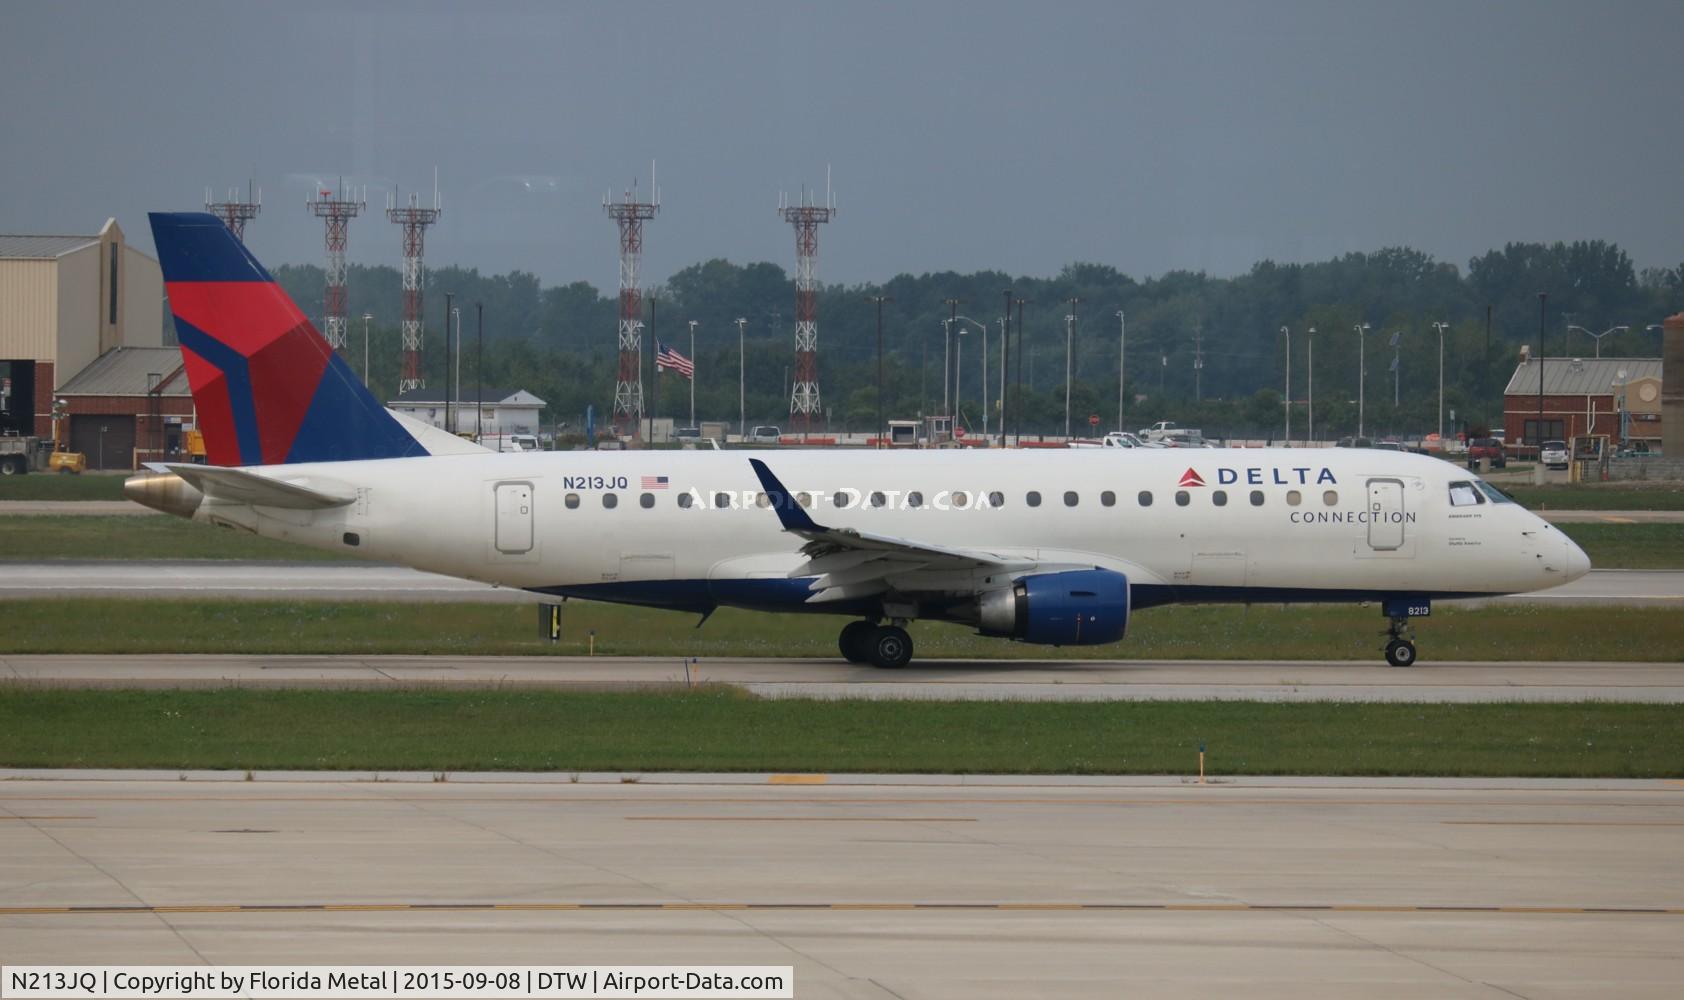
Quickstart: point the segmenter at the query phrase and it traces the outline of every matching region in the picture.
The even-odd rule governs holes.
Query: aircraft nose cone
[[[1571,538],[1564,538],[1563,542],[1566,550],[1565,559],[1565,576],[1568,581],[1575,580],[1587,574],[1591,568],[1590,560],[1584,551]]]

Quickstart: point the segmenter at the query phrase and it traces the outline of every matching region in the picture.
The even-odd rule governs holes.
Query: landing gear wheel
[[[897,669],[905,667],[912,657],[913,647],[909,634],[899,626],[887,625],[874,628],[869,640],[868,648],[870,661],[874,666],[884,669]]]
[[[871,659],[869,643],[876,626],[872,622],[860,620],[851,622],[842,628],[838,642],[839,648],[843,656],[851,663],[865,663]]]
[[[1393,667],[1410,667],[1416,662],[1416,651],[1414,643],[1408,640],[1399,638],[1391,640],[1386,646],[1385,655],[1387,662]]]

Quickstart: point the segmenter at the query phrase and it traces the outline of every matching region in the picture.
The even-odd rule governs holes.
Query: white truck
[[[1159,421],[1139,432],[1139,436],[1149,443],[1165,447],[1204,447],[1204,439],[1200,430],[1180,427],[1173,421]]]
[[[1075,448],[1115,448],[1126,449],[1163,447],[1162,445],[1146,442],[1134,434],[1128,432],[1116,431],[1107,433],[1099,442],[1087,441],[1071,441],[1069,447]]]

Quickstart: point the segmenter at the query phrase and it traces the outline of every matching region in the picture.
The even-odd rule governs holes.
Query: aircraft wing
[[[207,497],[237,503],[280,508],[310,510],[331,508],[352,503],[356,497],[333,494],[236,468],[170,462],[162,467],[177,475]]]
[[[1009,572],[1032,567],[1035,561],[1007,554],[930,544],[850,529],[831,528],[815,522],[761,459],[749,459],[785,530],[807,540],[801,551],[809,561],[790,573],[792,577],[815,576],[810,604],[857,598],[887,591],[913,574],[932,580],[943,574],[967,575],[982,572]]]

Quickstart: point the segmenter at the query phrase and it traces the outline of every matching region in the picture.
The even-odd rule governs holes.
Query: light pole
[[[445,405],[444,428],[447,432],[454,433],[451,421],[452,401],[450,397],[451,325],[450,315],[453,310],[452,302],[454,293],[446,291],[446,327],[445,331],[446,343],[446,363],[444,376],[445,384]]]
[[[967,327],[961,326],[958,332],[958,338],[955,348],[954,383],[954,428],[957,432],[962,412],[962,406],[960,401],[962,396],[962,356],[963,338],[968,332]]]
[[[949,428],[951,433],[952,425],[952,411],[948,406],[948,388],[952,379],[952,370],[949,366],[949,357],[946,346],[944,346],[944,370],[943,374],[944,386],[944,411],[949,417]],[[949,340],[951,335],[950,328],[952,323],[956,321],[957,315],[957,306],[965,301],[955,298],[947,298],[942,301],[950,307],[950,317],[947,322]]]
[[[453,362],[454,375],[453,379],[454,387],[452,395],[455,401],[456,409],[456,417],[452,429],[453,433],[460,431],[460,414],[461,398],[460,373],[462,348],[461,339],[461,316],[459,307],[452,307],[451,316],[454,320],[455,326],[455,352]]]
[[[1291,358],[1290,347],[1290,328],[1284,324],[1280,329],[1285,337],[1285,393],[1284,397],[1285,423],[1284,445],[1290,448],[1290,424],[1291,402],[1290,377]]]
[[[1595,333],[1581,326],[1569,325],[1569,332],[1577,330],[1592,338],[1595,344],[1595,357],[1600,359],[1600,343],[1601,339],[1613,333],[1629,330],[1629,326],[1625,325],[1614,326],[1600,333]]]
[[[364,355],[363,378],[365,389],[369,384],[369,324],[373,317],[371,312],[365,312],[363,316],[364,328]]]
[[[1307,443],[1314,443],[1313,403],[1313,339],[1317,329],[1312,325],[1308,330],[1306,373],[1307,377],[1307,420],[1306,437]]]
[[[1119,385],[1117,430],[1122,433],[1124,429],[1124,409],[1125,387],[1126,357],[1126,320],[1124,310],[1119,310],[1116,314],[1119,321]]]
[[[476,383],[476,392],[475,443],[480,443],[482,436],[483,408],[483,302],[476,301],[477,352],[475,369]]]
[[[691,364],[690,385],[690,412],[689,427],[694,430],[697,426],[695,416],[695,394],[697,358],[695,350],[695,331],[699,321],[691,320],[688,322],[690,342],[690,360]]]
[[[1437,321],[1432,324],[1438,334],[1438,425],[1437,430],[1441,449],[1443,448],[1444,400],[1444,334],[1448,324],[1441,321]]]
[[[1392,419],[1395,423],[1396,418],[1395,411],[1400,405],[1401,353],[1401,331],[1396,331],[1392,336],[1389,344],[1394,350],[1394,358],[1391,364],[1391,370],[1394,375],[1394,414]]]
[[[987,392],[987,371],[986,366],[988,325],[964,315],[955,315],[953,321],[970,324],[980,330],[983,336],[982,359],[982,380],[981,393],[983,397],[984,417],[984,427],[983,432],[986,436]],[[958,408],[959,393],[958,388],[962,383],[962,339],[955,355],[955,408]],[[960,333],[961,338],[966,332],[962,327]]]
[[[949,391],[950,371],[951,326],[954,319],[950,318],[942,320],[944,331],[944,342],[943,363],[944,369],[943,402],[942,411],[944,415],[951,415]]]
[[[1002,359],[998,382],[998,393],[996,400],[999,408],[997,424],[1002,438],[1002,448],[1005,444],[1005,399],[1008,346],[1007,340],[1008,330],[1008,322],[1006,317],[1000,317],[999,323],[1001,330],[1001,341]]]
[[[884,404],[884,367],[883,304],[888,301],[893,301],[892,297],[879,295],[867,297],[867,301],[873,302],[876,307],[877,337],[877,376],[876,395],[878,423],[877,447],[881,449],[885,446],[886,432],[886,422]]]
[[[1626,445],[1628,424],[1628,413],[1626,405],[1626,388],[1628,380],[1628,370],[1623,368],[1618,370],[1617,378],[1611,385],[1611,389],[1615,392],[1619,409],[1619,437],[1616,451],[1623,451]]]
[[[1365,357],[1365,334],[1371,327],[1366,323],[1356,324],[1354,328],[1359,338],[1359,422],[1357,438],[1364,437],[1365,389],[1366,376]]]
[[[737,318],[735,322],[739,330],[739,437],[746,440],[746,410],[744,331],[746,323],[746,318]]]
[[[1066,358],[1065,381],[1066,386],[1064,414],[1065,420],[1064,434],[1067,441],[1071,438],[1071,431],[1070,407],[1071,403],[1071,367],[1073,336],[1073,328],[1076,316],[1072,313],[1067,313],[1065,317],[1066,325]],[[1072,309],[1076,300],[1072,299]]]

